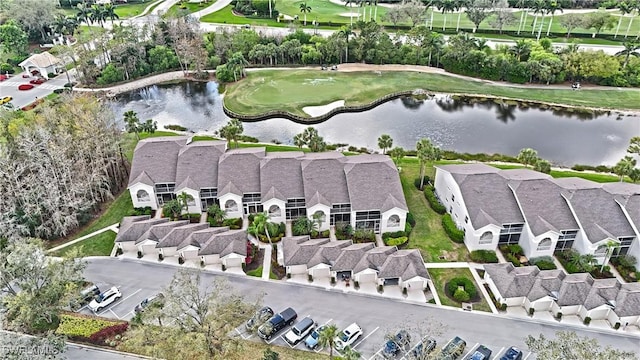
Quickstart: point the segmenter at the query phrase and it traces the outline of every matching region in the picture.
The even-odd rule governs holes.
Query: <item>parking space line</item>
[[[493,359],[493,360],[497,360],[500,356],[505,348],[506,347],[502,347],[497,353],[497,354]]]
[[[143,289],[139,289],[137,290],[131,294],[124,298],[119,299],[116,305],[111,306],[111,310],[112,309],[120,305],[129,298],[133,296],[142,290]]]
[[[478,347],[479,343],[475,343],[475,345],[473,345],[469,351],[461,358],[466,359],[473,353],[473,351]]]
[[[374,355],[367,360],[370,360],[376,359],[378,358],[378,354],[384,349],[380,348],[375,354],[374,352]]]
[[[358,343],[353,346],[352,345],[352,349],[354,349],[358,346],[365,340],[379,329],[379,327],[376,327],[375,329],[366,336],[358,341]]]
[[[529,352],[526,357],[525,356],[523,360],[527,360],[527,358],[533,353]]]
[[[120,318],[115,312],[114,313],[112,309],[108,309],[108,311],[112,313],[117,319],[121,319]]]

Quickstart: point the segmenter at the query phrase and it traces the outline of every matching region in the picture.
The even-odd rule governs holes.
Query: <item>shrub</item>
[[[312,274],[308,274],[308,280],[309,282],[313,282],[313,276]]]
[[[406,236],[406,233],[403,231],[397,231],[395,232],[388,232],[384,233],[381,235],[382,239],[395,238]]]
[[[421,180],[419,177],[414,180],[414,186],[418,189],[420,190],[420,186]],[[425,175],[423,179],[423,185],[429,186],[430,182],[430,178],[429,177]]]
[[[509,244],[511,245],[507,245],[507,251],[515,256],[523,256],[524,254],[524,252],[521,246],[517,244]]]
[[[546,256],[542,257],[538,257],[529,259],[529,263],[532,265],[536,265],[541,270],[552,270],[557,269],[557,268],[553,260],[550,256]]]
[[[201,259],[200,261],[200,265],[203,269],[205,266],[205,261]]]
[[[510,262],[516,267],[520,267],[521,265],[521,264],[518,258],[512,254],[511,253],[507,253],[505,256],[506,260]]]
[[[495,252],[496,251],[488,250],[475,250],[470,253],[470,258],[473,262],[482,263],[496,263],[498,262],[498,258]]]
[[[432,187],[427,187],[424,191],[425,198],[426,198],[431,208],[437,213],[442,215],[446,213],[446,209],[440,202],[435,195],[435,194]]]
[[[406,221],[407,222],[414,228],[416,223],[414,215],[412,213],[408,212],[407,214]]]
[[[105,328],[118,324],[119,322],[96,318],[77,315],[60,314],[60,323],[58,327],[55,331],[56,334],[63,335],[70,337],[81,337],[88,338],[93,334]]]
[[[242,226],[242,218],[228,218],[230,219],[225,219],[223,222],[223,226],[227,226],[231,229],[240,229]]]
[[[620,322],[616,322],[614,326],[614,329],[617,330],[620,328],[621,324]]]
[[[558,312],[555,317],[557,320],[561,320],[562,316],[562,312]]]
[[[183,131],[181,132],[187,131],[187,128],[184,127],[179,125],[169,124],[171,125],[164,125],[164,128],[169,130],[178,131]]]
[[[222,269],[222,271],[226,271],[227,269],[225,265],[223,263],[221,267]]]
[[[589,317],[585,317],[583,321],[583,322],[585,325],[589,325],[591,321],[591,318]]]
[[[7,63],[4,63],[0,64],[0,72],[1,74],[5,74],[9,73],[10,74],[14,74],[15,70],[13,66],[11,64]]]
[[[377,290],[379,293],[383,293],[384,292],[384,288],[383,285],[378,285]]]
[[[159,253],[158,255],[158,259],[159,261],[163,261],[164,259],[164,257],[162,253]]]
[[[535,312],[535,309],[533,308],[529,308],[529,311],[528,312],[530,316],[533,316]]]
[[[408,291],[407,287],[403,287],[403,292],[402,290],[403,295],[406,295],[404,296],[408,295]]]
[[[461,286],[468,295],[470,299],[477,297],[477,290],[472,280],[465,277],[457,277],[452,279],[447,283],[446,287],[447,291],[450,296],[455,296],[456,290],[457,292]]]
[[[411,234],[412,230],[413,229],[411,224],[408,222],[405,223],[405,228],[404,232],[405,232],[407,236]]]
[[[179,257],[178,258],[178,263],[181,265],[183,265],[185,261],[183,257],[181,256]]]
[[[405,236],[401,237],[395,238],[390,238],[384,239],[384,244],[388,246],[399,246],[397,247],[404,245],[408,240],[409,239]]]
[[[330,230],[325,230],[320,233],[322,239],[323,238],[329,238],[330,236]]]
[[[331,285],[335,285],[336,283],[336,279],[333,275],[331,278]]]
[[[138,250],[137,253],[137,258],[142,258],[143,256],[143,255],[142,251]]]
[[[454,299],[459,302],[465,302],[469,301],[470,297],[468,293],[464,290],[460,288],[459,288],[454,292],[453,297]]]
[[[354,287],[356,290],[359,289],[359,283],[358,281],[354,281]]]
[[[119,335],[124,333],[128,328],[128,323],[121,323],[123,324],[118,324],[107,327],[100,330],[94,333],[89,337],[89,341],[94,344],[100,345],[104,345],[107,339],[116,337]]]
[[[463,243],[464,239],[465,233],[459,229],[458,229],[450,215],[451,214],[445,214],[442,218],[442,224],[445,231],[452,241],[459,243]]]
[[[122,248],[118,247],[116,251],[116,256],[122,255],[123,253],[123,252]]]

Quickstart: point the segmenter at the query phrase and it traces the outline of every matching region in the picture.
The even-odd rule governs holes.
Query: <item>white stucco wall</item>
[[[530,240],[523,240],[524,236],[522,236],[520,240],[520,244],[524,251],[525,256],[530,259],[530,258],[544,256],[552,256],[557,243],[558,238],[560,234],[552,231],[549,231],[544,233],[537,236],[532,236]],[[548,237],[551,241],[551,247],[547,250],[537,250],[540,242]],[[530,227],[525,226],[526,230]]]
[[[198,190],[187,188],[183,188],[174,192],[177,197],[183,193],[183,192],[189,194],[193,199],[188,202],[188,213],[202,213],[201,203]],[[183,209],[183,214],[187,214],[187,209]]]
[[[307,209],[307,215],[308,219],[313,220],[313,215],[318,211],[324,212],[325,216],[325,221],[322,222],[322,226],[317,230],[322,231],[330,229],[330,207],[322,204],[317,204],[313,206],[308,208]],[[355,219],[352,214],[351,225],[355,227]]]
[[[119,242],[115,244],[122,249],[124,253],[125,252],[137,252],[138,249],[134,241],[129,241],[125,242]]]
[[[467,247],[469,251],[478,250],[496,250],[498,246],[499,239],[501,227],[493,224],[490,224],[476,230],[471,226],[469,221],[469,224],[464,224],[466,229],[464,242]],[[484,244],[480,244],[480,239],[485,232],[491,232],[493,236],[491,242]]]
[[[358,281],[360,283],[358,284],[369,283],[374,283],[378,286],[377,279],[377,274],[375,270],[370,269],[366,269],[354,275],[353,276],[354,281]]]
[[[245,262],[245,257],[241,255],[233,253],[220,258],[223,265],[227,268],[239,267],[241,268],[243,263]]]
[[[272,223],[281,223],[286,222],[286,202],[279,199],[274,198],[264,202],[263,205],[264,211],[268,212],[270,219]],[[274,205],[280,207],[280,216],[271,216],[270,207]]]
[[[427,279],[420,277],[413,277],[415,278],[405,279],[407,280],[399,279],[401,280],[399,284],[401,288],[416,289],[420,289],[425,290],[428,286],[428,279]]]
[[[158,206],[154,189],[154,187],[146,184],[141,183],[137,183],[129,187],[130,197],[131,195],[132,203],[134,208],[150,207],[154,210],[158,210]],[[146,191],[149,196],[149,200],[147,201],[138,200],[137,194],[140,189]]]
[[[228,193],[219,197],[220,208],[227,212],[226,218],[243,218],[243,213],[242,196],[236,194]],[[227,208],[227,200],[234,200],[238,208],[234,211]]]
[[[222,263],[221,262],[219,255],[220,254],[213,254],[211,255],[207,255],[201,256],[201,260],[204,260],[205,265],[216,264]]]
[[[574,315],[578,314],[583,306],[581,305],[575,305],[571,306],[563,306],[560,311],[562,312],[563,316],[570,315]]]
[[[190,245],[190,246],[184,248],[180,250],[180,256],[187,260],[191,260],[198,259],[198,253],[199,249],[196,247]]]
[[[158,249],[162,251],[164,257],[178,256],[177,247],[163,247]]]
[[[305,265],[293,265],[291,266],[286,266],[286,273],[289,274],[293,275],[306,274],[307,272],[307,266]]]
[[[389,232],[404,231],[406,222],[407,211],[396,207],[381,214],[381,223],[380,225],[381,233]],[[393,215],[399,216],[399,221],[397,226],[388,226],[389,218]]]

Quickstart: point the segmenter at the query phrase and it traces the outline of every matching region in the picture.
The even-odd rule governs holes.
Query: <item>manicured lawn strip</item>
[[[257,18],[249,17],[237,16],[232,13],[233,6],[229,5],[218,11],[204,16],[199,20],[202,22],[228,24],[240,24],[242,25],[247,24],[255,26],[261,26],[284,27],[288,26],[289,22],[278,22],[274,19]]]
[[[116,236],[115,232],[109,230],[79,242],[57,251],[51,254],[53,256],[57,256],[61,257],[73,250],[81,248],[79,255],[80,257],[93,256],[109,256],[113,248]]]
[[[136,16],[141,14],[153,1],[146,1],[146,2],[126,4],[115,5],[114,7],[115,13],[121,18],[119,19],[124,19]]]
[[[263,147],[265,147],[267,152],[288,151],[294,151],[311,152],[306,146],[301,149],[297,147],[288,145],[267,144],[261,143],[239,143],[238,146],[240,148]],[[229,148],[233,148],[233,144],[232,146]]]
[[[428,271],[441,301],[442,305],[460,308],[462,304],[448,297],[446,293],[445,287],[448,281],[456,277],[465,277],[473,281],[481,301],[473,304],[473,309],[476,310],[491,312],[490,308],[483,296],[480,289],[481,285],[476,282],[469,269],[465,268],[430,268]]]
[[[201,3],[184,3],[183,6],[186,6],[186,9],[181,9],[179,3],[177,3],[171,7],[169,9],[164,16],[181,16],[191,14],[198,11],[202,10],[209,6],[213,5],[216,2],[214,1],[207,4]]]
[[[248,271],[245,273],[249,276],[260,277],[258,278],[262,277],[263,269],[263,267],[261,266],[254,270]],[[272,272],[270,272],[270,279],[277,279],[277,276]]]
[[[437,92],[488,95],[514,99],[520,99],[572,105],[626,109],[640,109],[640,91],[611,89],[574,91],[570,89],[540,89],[490,85],[480,81],[461,79],[456,77],[438,74],[410,72],[325,72],[314,70],[263,70],[249,73],[247,77],[239,82],[227,85],[224,102],[228,109],[241,114],[259,114],[274,110],[281,110],[308,117],[301,109],[306,106],[324,105],[339,100],[345,100],[346,106],[366,104],[393,92],[421,89]]]
[[[616,175],[603,173],[591,173],[575,171],[555,170],[551,170],[550,175],[554,178],[577,177],[596,182],[600,183],[615,182],[620,180]],[[525,165],[497,164],[488,164],[501,169],[510,169],[525,168]],[[630,181],[627,177],[626,181]]]
[[[405,158],[401,163],[401,168],[400,177],[406,201],[410,212],[415,216],[416,224],[409,238],[408,248],[419,248],[425,261],[430,262],[467,261],[468,252],[465,246],[452,242],[446,234],[441,224],[441,216],[433,211],[429,206],[423,193],[414,186],[414,179],[419,178],[419,165],[417,159],[413,158]],[[426,173],[432,178],[435,171],[433,167],[428,167]],[[443,260],[439,259],[441,255],[447,258]]]

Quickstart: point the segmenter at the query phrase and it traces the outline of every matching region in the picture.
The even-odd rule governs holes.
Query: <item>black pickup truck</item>
[[[272,317],[266,322],[258,328],[258,334],[262,339],[269,340],[287,325],[292,325],[297,318],[297,314],[292,308],[288,308],[277,314]]]

